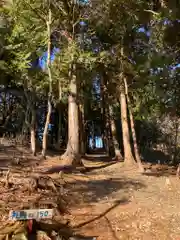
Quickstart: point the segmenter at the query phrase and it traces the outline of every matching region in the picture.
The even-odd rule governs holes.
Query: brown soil
[[[147,171],[147,174],[141,174],[133,169],[127,169],[120,163],[109,162],[110,158],[91,156],[83,160],[86,167],[86,171],[75,171],[74,169],[66,170],[63,176],[66,183],[64,187],[64,194],[68,201],[67,206],[69,211],[62,218],[70,220],[70,225],[78,234],[97,237],[97,240],[118,240],[122,239],[126,240],[131,239],[153,240],[160,239],[165,240],[176,239],[180,239],[180,214],[178,210],[180,207],[180,183],[174,174],[174,169],[159,165],[151,167],[151,171]],[[55,179],[59,179],[59,172],[62,168],[58,157],[50,157],[42,161],[37,157],[33,159],[28,152],[21,149],[25,156],[20,160],[21,170],[29,168],[31,171],[38,172],[45,175],[47,174]],[[38,192],[32,195],[22,195],[21,189],[16,189],[6,190],[1,184],[0,193],[0,219],[4,221],[7,219],[7,212],[17,205],[17,201],[27,203],[31,202],[31,198],[38,198]],[[10,147],[0,153],[0,167],[4,167],[11,164],[11,155],[13,151],[18,155],[18,151]],[[4,202],[12,204],[5,207]]]

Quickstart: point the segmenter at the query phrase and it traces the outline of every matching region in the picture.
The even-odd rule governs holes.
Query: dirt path
[[[154,240],[159,239],[163,240],[180,239],[180,182],[173,176],[148,176],[140,174],[132,170],[128,170],[124,168],[122,163],[109,163],[107,158],[103,157],[99,160],[95,157],[84,160],[84,164],[88,167],[88,171],[83,173],[77,172],[65,173],[64,178],[66,182],[63,193],[67,196],[69,213],[64,216],[64,218],[70,220],[70,225],[80,234],[87,236],[93,236],[100,240],[117,240],[122,239],[126,240],[131,239]],[[47,169],[55,169],[50,175],[55,178],[59,178],[58,169],[60,161],[56,158],[50,158],[44,161],[39,161],[39,164],[33,167],[35,171],[41,171],[45,173]],[[32,159],[33,164],[39,159]],[[28,153],[26,161],[29,162]],[[3,159],[3,153],[0,159]]]
[[[101,169],[102,164],[108,165],[107,161],[97,161],[97,157],[91,161],[84,161],[85,165],[91,167],[92,170],[84,174],[73,173],[64,175],[68,185],[65,187],[65,191],[69,198],[69,206],[70,214],[66,216],[70,221],[73,228],[77,229],[78,232],[87,236],[96,236],[97,240],[140,239],[145,240],[160,239],[164,240],[168,239],[180,239],[180,182],[173,176],[146,176],[124,168],[122,163],[116,163]],[[55,160],[52,165],[56,165]]]

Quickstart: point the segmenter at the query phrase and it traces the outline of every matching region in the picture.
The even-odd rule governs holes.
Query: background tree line
[[[81,155],[96,149],[96,136],[101,138],[103,143],[102,147],[109,155],[118,159],[123,159],[127,165],[137,165],[143,170],[141,159],[152,160],[166,160],[170,163],[177,164],[180,156],[180,143],[179,134],[180,112],[178,106],[180,102],[179,55],[180,5],[175,1],[152,0],[148,2],[143,0],[134,1],[114,0],[99,1],[31,0],[9,0],[1,3],[0,12],[0,134],[18,137],[29,144],[34,155],[41,148],[43,157],[46,157],[47,148],[65,149],[61,159],[70,164],[81,164]],[[39,59],[46,53],[43,70],[39,64]],[[55,49],[54,57],[52,61],[52,54]]]

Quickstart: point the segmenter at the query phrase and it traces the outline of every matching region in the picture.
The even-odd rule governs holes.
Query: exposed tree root
[[[64,239],[62,240],[79,239],[73,237],[73,233],[71,229],[67,223],[62,224],[63,220],[62,218],[60,224],[59,217],[63,214],[67,212],[67,201],[60,188],[63,184],[63,176],[61,176],[60,182],[55,180],[50,177],[37,174],[33,174],[25,172],[16,172],[5,170],[0,177],[0,185],[3,190],[2,194],[2,198],[1,202],[2,206],[6,206],[4,212],[1,211],[0,227],[0,240],[26,240],[30,239],[43,240],[57,240]],[[8,210],[15,210],[32,209],[43,208],[54,208],[54,215],[53,219],[49,219],[48,222],[41,221],[39,222],[33,220],[32,231],[29,231],[29,225],[28,221],[13,221],[8,219]],[[54,221],[58,218],[58,223]],[[14,191],[12,194],[12,188]]]
[[[35,191],[39,188],[40,189],[47,189],[57,192],[57,187],[63,185],[64,183],[63,179],[60,179],[60,183],[58,183],[50,177],[48,176],[23,176],[20,174],[15,173],[11,173],[8,171],[5,178],[0,178],[0,182],[4,183],[7,188],[11,185],[23,185],[25,189],[31,192]]]
[[[178,167],[176,173],[176,177],[179,178],[180,176],[180,164],[179,162]]]
[[[66,165],[73,165],[75,167],[83,166],[83,161],[82,163],[81,155],[75,154],[72,152],[67,150],[60,158],[61,159],[63,164]]]
[[[142,163],[139,162],[137,163],[138,167],[138,172],[143,173],[145,172],[145,170],[142,164]]]
[[[30,195],[24,196],[21,203],[18,200],[19,197],[14,194],[14,198],[12,201],[8,196],[12,195],[11,191],[6,191],[2,194],[6,193],[8,198],[4,200],[4,205],[6,205],[6,210],[3,215],[7,215],[7,211],[12,209],[17,210],[33,208],[53,208],[54,210],[55,218],[60,216],[67,211],[66,210],[67,203],[65,199],[62,194],[58,190],[58,184],[54,180],[47,176],[33,176],[23,177],[19,174],[8,173],[8,183],[9,184],[18,186],[18,193],[22,193],[23,196],[25,192],[21,192],[24,187],[34,193]],[[48,220],[48,223],[44,222],[37,222],[33,220],[33,228],[30,234],[28,226],[28,221],[16,221],[8,220],[8,216],[3,216],[5,220],[2,220],[3,227],[0,227],[0,240],[22,240],[33,239],[42,240],[69,239],[69,236],[73,236],[67,224],[53,223],[54,220]],[[7,189],[6,182],[7,182],[7,178],[1,177],[0,182],[4,182],[4,188]],[[34,238],[28,238],[33,234]],[[29,196],[30,201],[28,200],[28,196]],[[47,191],[42,191],[44,189]],[[11,204],[13,200],[13,205]],[[8,189],[10,186],[8,185]]]
[[[132,157],[127,157],[129,158],[125,158],[124,161],[124,165],[128,167],[136,167],[137,165],[134,158]]]

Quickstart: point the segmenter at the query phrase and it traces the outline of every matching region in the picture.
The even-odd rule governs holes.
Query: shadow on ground
[[[94,154],[92,155],[87,155],[82,158],[84,165],[84,167],[77,167],[75,168],[74,166],[64,165],[62,166],[60,161],[60,165],[57,165],[44,170],[44,174],[49,174],[58,173],[61,171],[65,172],[66,174],[76,172],[86,173],[95,170],[105,168],[112,165],[117,163],[118,162],[114,160],[105,154],[100,155],[98,154]]]
[[[59,173],[61,171],[62,171],[67,174],[76,173],[78,173],[79,172],[84,174],[90,172],[94,170],[102,169],[112,165],[117,163],[115,162],[108,162],[110,163],[103,164],[96,166],[90,166],[80,167],[76,167],[68,165],[62,165],[64,166],[60,165],[60,166],[58,165],[51,167],[46,170],[46,168],[43,172],[44,174],[48,174]]]
[[[106,215],[119,206],[123,204],[127,204],[129,202],[128,199],[124,198],[120,199],[122,200],[118,200],[114,201],[113,205],[102,212],[98,215],[87,220],[85,220],[73,226],[71,226],[68,224],[63,224],[58,222],[54,220],[53,221],[52,223],[38,222],[35,221],[33,225],[33,230],[31,234],[29,234],[28,239],[31,240],[36,240],[38,239],[37,235],[37,231],[41,230],[42,231],[46,232],[50,237],[53,230],[54,231],[58,233],[59,237],[63,237],[63,239],[70,240],[70,239],[75,240],[92,240],[97,239],[98,236],[93,235],[93,233],[91,230],[91,235],[87,235],[77,234],[81,228],[85,226],[93,223],[99,220],[104,217],[105,218],[107,219]]]
[[[129,203],[128,199],[127,198],[123,198],[120,200],[115,201],[113,205],[112,206],[108,208],[97,216],[81,223],[78,223],[80,224],[74,226],[73,229],[77,229],[85,226],[86,225],[98,220],[102,218],[103,217],[104,217],[110,212],[115,209],[120,205]]]
[[[112,162],[113,161],[111,157],[110,157],[106,154],[87,154],[82,158],[86,161],[93,162],[106,162],[104,163],[108,162]]]
[[[69,204],[78,204],[82,202],[85,203],[94,203],[104,199],[107,200],[114,193],[122,194],[127,194],[131,191],[134,190],[138,190],[146,187],[146,185],[140,181],[136,181],[132,179],[127,179],[122,177],[122,178],[112,178],[96,180],[92,180],[88,181],[84,180],[79,180],[75,179],[73,182],[67,183],[66,188],[67,194],[69,198]]]

